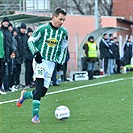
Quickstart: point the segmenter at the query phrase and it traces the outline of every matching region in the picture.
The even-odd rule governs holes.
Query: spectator
[[[16,85],[16,89],[18,89],[22,87],[20,84],[20,80],[21,66],[22,62],[23,64],[24,52],[24,46],[27,45],[27,41],[26,30],[26,24],[25,23],[21,23],[20,27],[18,27],[18,32],[16,40],[17,40],[17,54],[18,54],[16,58],[16,75],[15,73],[16,77],[15,75],[15,80],[17,87]]]
[[[70,54],[68,49],[67,48],[67,53],[65,62],[62,67],[63,71],[63,78],[62,76],[63,79],[61,80],[65,81],[69,81],[66,76],[67,70],[68,62],[70,58]]]
[[[12,91],[16,91],[16,86],[17,88],[16,83],[16,60],[18,57],[17,44],[18,46],[17,41],[17,32],[18,32],[16,28],[14,27],[12,31],[12,45],[14,46],[15,52],[15,57],[10,59],[12,60],[12,72],[11,76],[10,87]]]
[[[117,37],[114,37],[114,45],[115,43],[114,52],[114,56],[116,63],[116,68],[115,73],[120,73],[120,67],[121,63],[120,62],[120,58],[119,47],[119,43]]]
[[[4,17],[2,21],[1,31],[3,32],[4,38],[4,50],[5,54],[4,58],[3,71],[4,79],[3,77],[3,82],[5,91],[12,91],[9,89],[10,77],[9,75],[10,75],[9,71],[10,72],[9,68],[10,60],[10,56],[16,51],[12,51],[11,45],[12,43],[12,37],[11,33],[8,29],[9,23],[9,19],[6,17]]]
[[[55,67],[53,72],[51,80],[52,80],[53,84],[53,86],[59,86],[59,84],[57,82],[57,68],[58,70],[57,66],[58,67],[57,63],[55,63]]]
[[[109,46],[109,50],[112,51],[107,54],[109,54],[108,63],[108,75],[113,74],[114,74],[115,62],[114,53],[115,55],[114,51],[115,47],[114,40],[114,35],[113,34],[109,34],[109,44],[108,42]]]
[[[13,27],[12,23],[9,23],[8,29],[11,33],[13,31]]]
[[[87,71],[87,61],[85,56],[83,57],[81,57],[82,70],[83,71]]]
[[[109,34],[105,33],[104,32],[103,37],[100,42],[99,47],[100,52],[100,56],[102,63],[102,69],[104,70],[104,74],[107,74],[108,64],[108,60],[110,56],[110,52],[111,54],[112,52],[109,47],[109,44],[108,35]]]
[[[30,50],[29,49],[28,44],[27,42],[25,46],[24,44],[24,56],[25,70],[25,86],[29,88],[30,87],[32,87],[33,79],[33,67],[32,66],[33,56]],[[28,38],[32,35],[33,31],[31,28],[28,28],[27,31],[27,40],[28,42]]]
[[[9,22],[8,30],[11,32],[12,38],[11,50],[14,51],[10,57],[9,66],[9,74],[10,80],[9,85],[9,89],[13,91],[12,89],[13,83],[13,71],[14,63],[15,59],[14,61],[16,49],[15,41],[13,35],[13,25],[10,23]]]
[[[88,63],[87,68],[89,79],[93,79],[93,74],[94,76],[93,72],[94,74],[95,63],[97,60],[97,46],[95,42],[94,43],[94,38],[95,37],[91,36],[87,39],[89,40],[84,44],[83,48],[85,51],[85,55],[87,58],[87,65]]]
[[[0,94],[6,94],[3,89],[2,86],[3,77],[2,73],[3,69],[3,63],[4,53],[3,40],[4,40],[2,31],[0,29]]]
[[[131,38],[129,35],[126,41],[123,46],[124,56],[124,65],[130,65],[132,56],[132,45]]]

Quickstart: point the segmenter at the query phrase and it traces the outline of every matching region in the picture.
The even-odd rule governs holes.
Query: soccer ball
[[[59,120],[64,120],[69,118],[70,116],[70,112],[69,108],[63,105],[59,106],[55,109],[55,117]]]

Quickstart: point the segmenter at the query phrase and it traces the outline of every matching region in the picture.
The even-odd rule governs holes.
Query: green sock
[[[23,98],[24,97],[25,99],[29,99],[33,98],[33,96],[32,91],[28,91],[24,92]]]
[[[39,116],[40,103],[40,101],[38,100],[33,100],[32,105],[32,116],[35,117],[33,116],[38,115]]]

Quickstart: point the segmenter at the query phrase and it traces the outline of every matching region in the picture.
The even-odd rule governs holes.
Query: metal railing
[[[13,1],[9,0],[2,0],[4,1],[0,1],[0,15],[5,15],[12,14],[16,11],[20,11],[20,8],[21,6],[18,0],[11,0]]]
[[[50,0],[0,0],[0,15],[7,15],[15,13],[17,11],[27,13],[25,12],[30,12],[34,14],[43,13],[47,14],[51,12],[50,4]]]

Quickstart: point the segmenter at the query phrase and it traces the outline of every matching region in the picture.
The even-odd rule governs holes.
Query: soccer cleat
[[[38,116],[36,115],[32,118],[31,122],[34,124],[40,124],[40,121]]]
[[[25,100],[23,96],[25,94],[23,93],[27,91],[26,90],[22,90],[24,91],[21,91],[21,94],[19,99],[16,104],[17,107],[21,107],[24,101]]]

